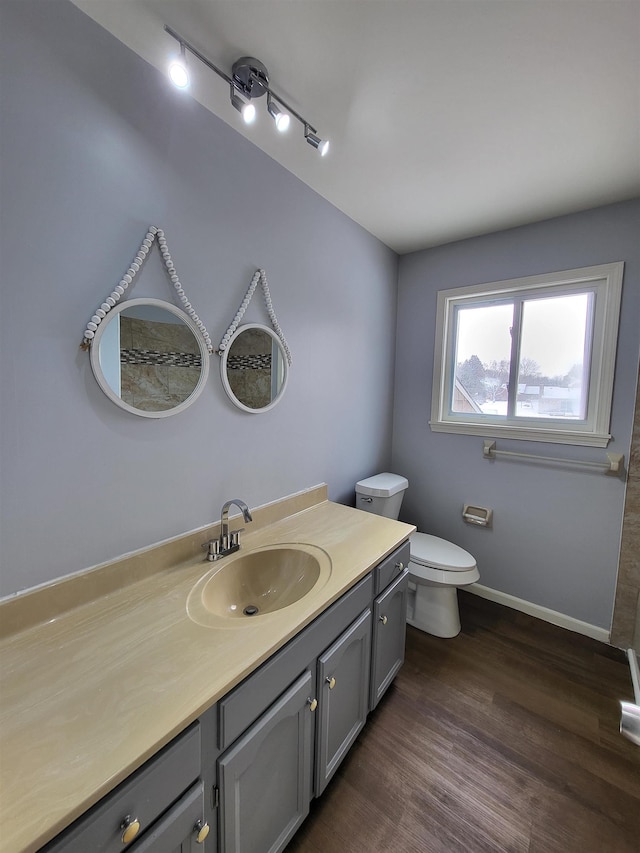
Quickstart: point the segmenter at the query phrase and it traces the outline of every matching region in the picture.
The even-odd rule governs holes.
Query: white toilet
[[[449,638],[456,636],[461,628],[458,608],[457,587],[467,585],[479,580],[480,575],[474,558],[462,548],[443,539],[427,534],[416,532],[410,538],[409,593],[407,623],[434,636]],[[408,482],[407,478],[391,473],[382,473],[360,481],[356,485],[356,508],[397,520]]]

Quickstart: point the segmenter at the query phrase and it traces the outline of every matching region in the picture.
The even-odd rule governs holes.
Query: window
[[[622,262],[551,274],[442,291],[438,293],[431,427],[433,431],[494,436],[605,447],[610,439],[609,429],[623,269]]]

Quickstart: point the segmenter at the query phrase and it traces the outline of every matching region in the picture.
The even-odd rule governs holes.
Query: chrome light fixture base
[[[235,86],[247,97],[251,99],[261,97],[269,91],[269,76],[266,66],[261,62],[253,57],[242,57],[235,61],[232,67],[232,76]]]

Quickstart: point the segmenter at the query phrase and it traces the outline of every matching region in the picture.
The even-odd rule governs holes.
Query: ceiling
[[[256,124],[248,128],[230,105],[228,88],[220,78],[191,57],[192,84],[189,93],[330,202],[400,254],[633,197],[640,195],[640,0],[72,0],[79,7],[153,65],[164,70],[176,43],[163,29],[167,23],[227,74],[239,56],[254,55],[268,67],[271,87],[332,143],[325,158],[304,142],[302,127],[294,120],[286,136],[277,134],[261,100]]]

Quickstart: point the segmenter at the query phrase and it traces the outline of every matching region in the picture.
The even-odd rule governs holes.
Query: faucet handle
[[[207,550],[207,554],[206,559],[212,561],[216,559],[220,552],[220,541],[217,539],[213,539],[201,544],[201,549]]]
[[[245,528],[240,528],[230,533],[230,540],[229,545],[232,547],[239,546],[239,534],[245,531]]]

